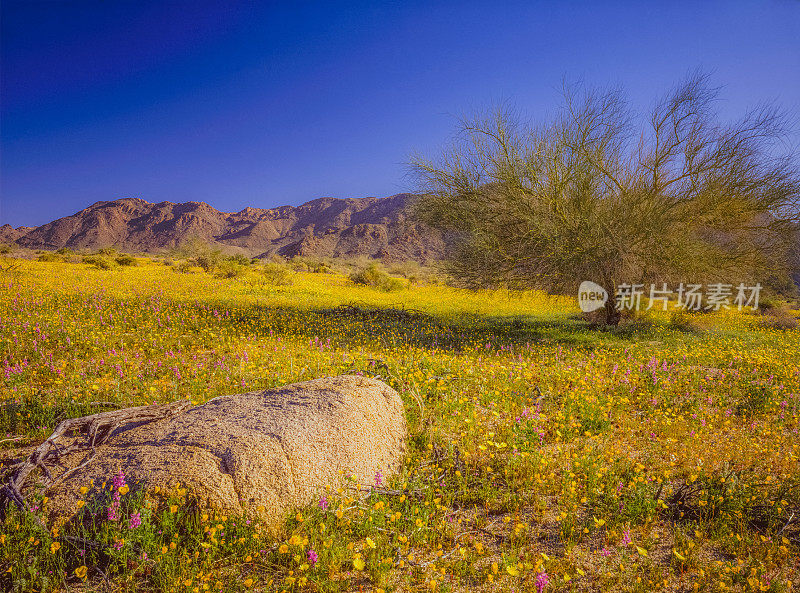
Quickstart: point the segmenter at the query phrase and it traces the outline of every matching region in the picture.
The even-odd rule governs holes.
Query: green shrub
[[[11,244],[3,243],[0,243],[0,255],[7,254],[11,253],[15,247]]]
[[[195,261],[196,265],[208,273],[212,272],[218,268],[222,260],[222,253],[218,250],[210,250],[200,254],[195,257]]]
[[[266,284],[273,286],[288,286],[293,284],[292,271],[287,266],[275,263],[266,263],[262,269],[262,273]]]
[[[242,254],[235,254],[237,255],[230,256],[226,259],[230,262],[242,266],[250,266],[251,262],[250,258]]]
[[[392,292],[403,289],[405,285],[402,280],[390,276],[378,268],[377,264],[373,263],[363,269],[350,275],[350,278],[354,283],[372,287],[388,292]]]
[[[37,257],[37,260],[41,262],[58,262],[63,261],[63,258],[55,253],[43,253]]]
[[[323,261],[313,260],[299,256],[292,259],[290,263],[291,267],[296,271],[302,271],[314,273],[328,273],[332,271],[330,266]]]
[[[107,270],[112,269],[114,265],[113,261],[108,259],[109,258],[99,255],[91,255],[83,258],[82,262],[91,265],[98,269]]]
[[[58,249],[55,253],[66,256],[73,255],[74,251],[70,248],[66,247],[61,247],[63,248]]]
[[[241,265],[229,260],[220,262],[216,267],[214,275],[217,277],[229,279],[242,276],[245,272],[245,268]]]
[[[121,266],[138,266],[138,261],[130,255],[124,254],[115,259],[116,263]]]

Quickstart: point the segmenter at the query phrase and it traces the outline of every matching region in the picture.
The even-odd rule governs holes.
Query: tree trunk
[[[618,326],[621,318],[621,313],[617,306],[615,294],[611,293],[608,298],[604,306],[605,314],[605,324],[614,327]]]

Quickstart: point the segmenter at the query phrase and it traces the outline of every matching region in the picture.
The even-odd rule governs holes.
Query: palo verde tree
[[[645,116],[634,114],[620,90],[567,89],[560,111],[551,120],[537,124],[524,123],[506,108],[485,115],[463,120],[451,146],[435,159],[413,156],[410,167],[422,186],[418,214],[426,223],[450,233],[456,245],[449,263],[451,276],[468,287],[540,288],[552,292],[572,292],[585,279],[604,285],[611,295],[606,306],[606,323],[617,324],[620,318],[613,295],[620,284],[694,282],[748,282],[788,276],[792,252],[796,248],[800,179],[796,159],[784,141],[790,131],[787,117],[773,105],[758,106],[733,123],[722,123],[715,109],[719,92],[702,72],[690,76],[655,103]]]

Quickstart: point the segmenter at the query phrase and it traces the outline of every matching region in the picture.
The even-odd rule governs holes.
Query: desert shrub
[[[276,263],[268,263],[263,266],[262,272],[265,283],[272,286],[287,286],[293,284],[292,271],[287,266]]]
[[[384,283],[380,287],[380,289],[386,292],[393,292],[403,290],[407,285],[400,279],[388,276]]]
[[[63,261],[62,257],[55,253],[43,253],[37,257],[37,260],[43,262],[56,262]]]
[[[8,254],[12,252],[14,248],[15,247],[11,244],[5,243],[0,243],[0,255]]]
[[[229,279],[242,276],[245,272],[245,267],[230,260],[225,260],[216,265],[214,273],[215,277]]]
[[[331,267],[326,263],[322,261],[314,260],[298,256],[292,259],[290,263],[291,267],[296,271],[301,271],[315,273],[327,273],[331,272]]]
[[[437,276],[434,270],[415,261],[406,261],[390,265],[387,270],[390,275],[406,278],[410,284],[418,286],[423,285],[439,284],[441,281]]]
[[[65,256],[73,255],[75,253],[71,248],[65,247],[63,247],[55,251],[56,255],[57,254]]]
[[[218,250],[210,250],[200,254],[195,257],[195,261],[196,265],[205,271],[210,273],[217,269],[222,261],[222,253]]]
[[[377,264],[373,263],[363,269],[350,275],[350,279],[355,283],[372,287],[388,292],[392,292],[403,289],[405,285],[402,280],[393,277],[378,268]]]
[[[249,266],[251,263],[251,259],[246,256],[242,254],[234,254],[236,255],[229,256],[226,261],[228,261],[241,266]]]
[[[425,275],[425,271],[421,264],[415,261],[404,261],[402,262],[394,263],[386,267],[389,274],[397,276],[401,276],[408,279],[415,277],[419,278]]]
[[[110,257],[115,257],[118,253],[116,249],[112,247],[105,247],[96,251],[95,255]]]
[[[193,267],[191,262],[187,261],[182,261],[176,265],[172,267],[173,271],[180,273],[189,273],[193,272]]]
[[[171,267],[169,266],[174,266],[174,261],[170,258],[165,258],[162,262],[164,266],[166,266]]]
[[[121,266],[137,266],[138,264],[137,260],[132,256],[127,254],[123,254],[115,259],[116,263]]]
[[[368,266],[350,275],[350,279],[355,283],[375,287],[379,287],[381,283],[388,275],[379,269],[376,264],[373,263]]]
[[[99,255],[91,255],[83,258],[82,262],[91,265],[98,269],[107,270],[114,268],[114,262],[106,257]]]

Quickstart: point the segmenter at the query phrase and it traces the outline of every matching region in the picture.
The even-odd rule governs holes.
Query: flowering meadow
[[[253,518],[225,516],[197,506],[181,483],[166,492],[142,492],[126,481],[125,466],[103,483],[87,483],[72,517],[52,518],[45,491],[29,495],[30,513],[13,508],[0,526],[0,588],[16,591],[483,591],[792,591],[800,582],[800,329],[770,325],[767,315],[729,311],[706,313],[647,312],[612,330],[593,327],[580,317],[574,299],[533,293],[468,292],[438,284],[412,285],[390,292],[356,284],[344,274],[288,271],[280,283],[271,282],[255,265],[230,279],[141,257],[138,264],[104,270],[82,263],[17,261],[0,274],[0,462],[8,466],[46,438],[61,420],[109,409],[186,399],[197,405],[219,395],[263,389],[328,375],[359,373],[385,380],[403,396],[409,423],[409,449],[399,476],[376,475],[371,484],[347,484],[321,492],[317,502],[288,516],[280,533],[270,533]]]

